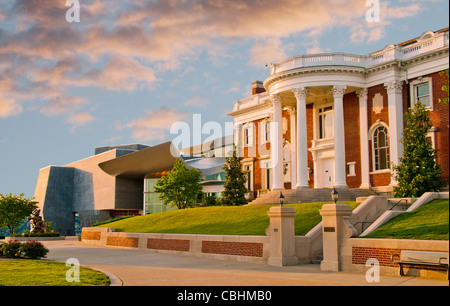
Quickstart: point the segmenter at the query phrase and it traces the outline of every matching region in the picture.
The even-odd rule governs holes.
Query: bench
[[[447,252],[418,251],[402,250],[400,255],[396,254],[391,256],[391,262],[399,263],[400,271],[400,275],[404,277],[403,265],[426,266],[433,267],[443,267],[447,269],[447,279],[448,281],[449,257],[449,253]],[[394,259],[398,257],[398,260]]]

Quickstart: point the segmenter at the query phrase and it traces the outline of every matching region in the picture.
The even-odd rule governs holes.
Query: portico
[[[255,196],[261,191],[289,189],[346,188],[375,189],[391,193],[396,183],[392,166],[398,165],[403,154],[401,139],[404,126],[403,117],[407,109],[413,105],[419,88],[429,93],[424,99],[433,100],[433,81],[442,82],[438,77],[439,72],[448,68],[448,31],[426,32],[416,39],[396,46],[388,45],[382,50],[366,55],[359,55],[340,53],[315,54],[298,56],[270,65],[270,75],[264,82],[256,81],[252,83],[253,96],[235,102],[233,112],[228,114],[234,118],[236,126],[235,143],[242,149],[243,167],[247,169]],[[428,102],[432,111],[438,102]],[[431,142],[437,134],[430,134]],[[443,133],[439,139],[446,138]],[[437,128],[429,133],[436,133]]]

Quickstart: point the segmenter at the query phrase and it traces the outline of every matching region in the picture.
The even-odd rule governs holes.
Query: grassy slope
[[[372,233],[366,236],[368,238],[384,238],[407,239],[434,240],[449,240],[449,200],[436,200],[420,207],[412,212],[402,214],[388,221],[388,222]]]
[[[168,233],[191,234],[232,235],[265,235],[265,231],[269,224],[269,219],[267,215],[270,206],[263,205],[259,206],[223,207],[211,207],[180,210],[173,211],[131,218],[103,225],[101,227],[112,227],[119,231],[141,233]],[[296,235],[304,235],[308,232],[322,220],[319,211],[324,203],[303,203],[301,204],[293,204],[285,206],[293,206],[297,213],[295,218],[296,228]],[[339,202],[348,204],[353,209],[357,207],[356,202]]]

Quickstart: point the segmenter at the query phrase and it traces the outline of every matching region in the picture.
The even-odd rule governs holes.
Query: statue
[[[40,215],[40,209],[36,208],[38,209],[33,210],[32,214],[28,218],[28,219],[30,222],[30,226],[31,228],[30,233],[34,233],[32,234],[39,233],[45,233],[46,231],[46,223],[45,223]]]

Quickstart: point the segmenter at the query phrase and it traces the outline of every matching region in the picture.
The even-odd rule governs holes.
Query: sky
[[[172,140],[179,135],[169,132],[175,122],[186,122],[192,129],[192,145],[211,136],[207,130],[194,134],[193,117],[198,127],[216,121],[226,135],[225,124],[234,120],[227,115],[233,108],[233,102],[251,96],[251,82],[269,77],[268,65],[301,54],[341,52],[365,55],[383,48],[390,43],[396,44],[419,36],[427,30],[437,31],[449,26],[449,0],[443,0],[156,0],[0,0],[0,194],[21,194],[32,198],[40,169],[50,165],[61,166],[92,156],[95,147],[136,143],[155,145]]]

